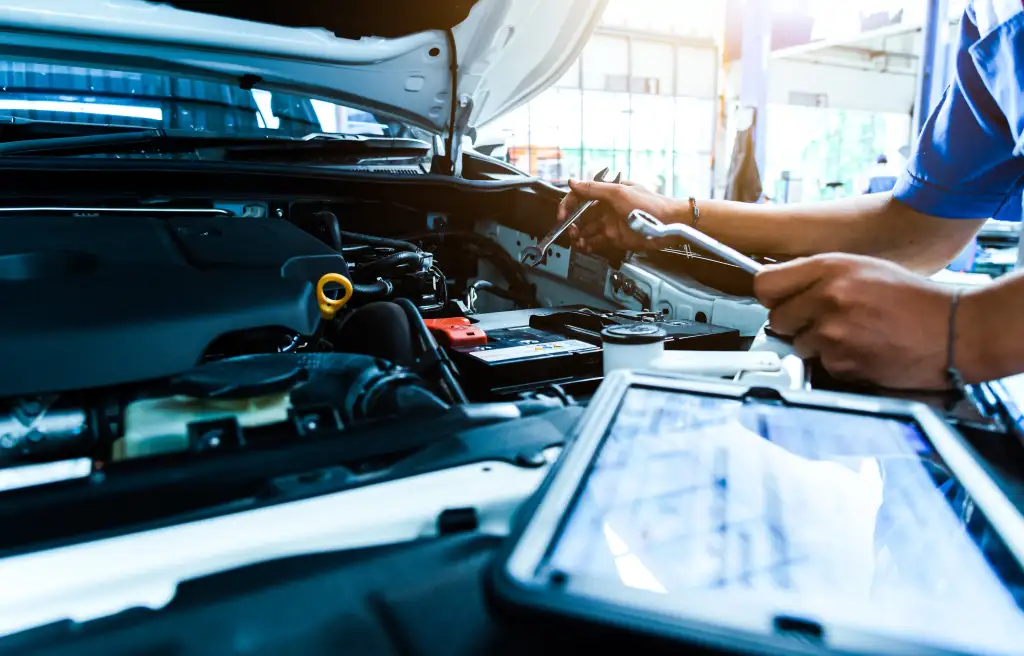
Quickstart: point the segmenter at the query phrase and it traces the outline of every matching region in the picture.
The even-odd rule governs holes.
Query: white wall
[[[862,70],[831,65],[789,60],[774,60],[769,67],[769,79],[768,103],[788,104],[791,92],[822,94],[827,97],[827,106],[831,108],[890,113],[908,113],[913,106],[916,88],[915,76]]]
[[[909,113],[913,105],[916,92],[916,78],[910,75],[886,73],[849,67],[784,59],[776,59],[769,63],[769,79],[768,100],[769,104],[789,104],[791,92],[806,94],[824,94],[829,108],[889,113]],[[727,96],[730,100],[738,98],[740,85],[739,62],[729,67],[727,82]]]
[[[676,66],[676,95],[705,98],[716,98],[718,94],[718,80],[719,68],[717,60],[719,53],[713,49],[678,46],[678,60]]]

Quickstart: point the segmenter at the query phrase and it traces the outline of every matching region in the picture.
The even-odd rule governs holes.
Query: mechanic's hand
[[[819,357],[826,370],[836,378],[865,382],[898,389],[948,389],[949,383],[945,374],[949,333],[948,322],[953,292],[891,262],[860,256],[833,254],[800,259],[767,268],[755,278],[755,296],[770,309],[770,326],[778,333],[794,337],[795,350],[804,358]]]
[[[629,213],[636,209],[644,210],[663,220],[669,220],[670,202],[668,198],[649,191],[635,183],[625,182],[618,184],[569,180],[571,191],[560,204],[557,218],[559,222],[564,221],[583,201],[596,200],[601,202],[603,212],[599,220],[592,220],[583,225],[574,225],[569,232],[570,238],[576,241],[576,247],[588,252],[611,246],[633,251],[663,248],[662,240],[649,240],[629,229],[626,220]]]

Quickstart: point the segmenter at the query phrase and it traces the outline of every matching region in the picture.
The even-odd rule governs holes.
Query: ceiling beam
[[[898,24],[865,32],[852,33],[831,39],[824,39],[774,51],[771,56],[775,59],[786,58],[815,52],[834,47],[854,44],[877,38],[920,32],[921,26],[910,26]]]

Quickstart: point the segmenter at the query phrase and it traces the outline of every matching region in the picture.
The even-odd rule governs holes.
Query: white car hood
[[[394,38],[365,37],[347,40],[324,28],[284,26],[185,10],[169,5],[141,0],[5,0],[0,7],[0,57],[40,60],[66,64],[185,74],[235,82],[242,86],[285,90],[385,113],[438,134],[447,132],[451,114],[452,72],[448,33],[440,29]],[[572,63],[599,20],[607,0],[479,0],[466,19],[452,29],[458,57],[458,90],[455,127],[460,135],[513,109],[555,82]]]

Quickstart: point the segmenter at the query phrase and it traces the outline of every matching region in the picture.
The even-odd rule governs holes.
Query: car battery
[[[502,312],[476,316],[474,326],[487,333],[487,344],[475,346],[451,346],[446,349],[458,370],[464,389],[479,391],[472,396],[488,395],[494,398],[551,385],[596,378],[602,376],[601,346],[555,332],[529,326],[530,316],[551,310]]]
[[[743,350],[741,335],[736,330],[690,321],[666,320],[656,313],[626,312],[603,312],[580,306],[503,312],[476,315],[470,319],[473,328],[486,334],[486,344],[460,346],[450,343],[446,349],[458,369],[464,388],[474,391],[473,396],[494,398],[551,385],[598,379],[602,376],[603,364],[600,332],[606,326],[619,324],[656,323],[669,334],[665,348],[689,350]]]

